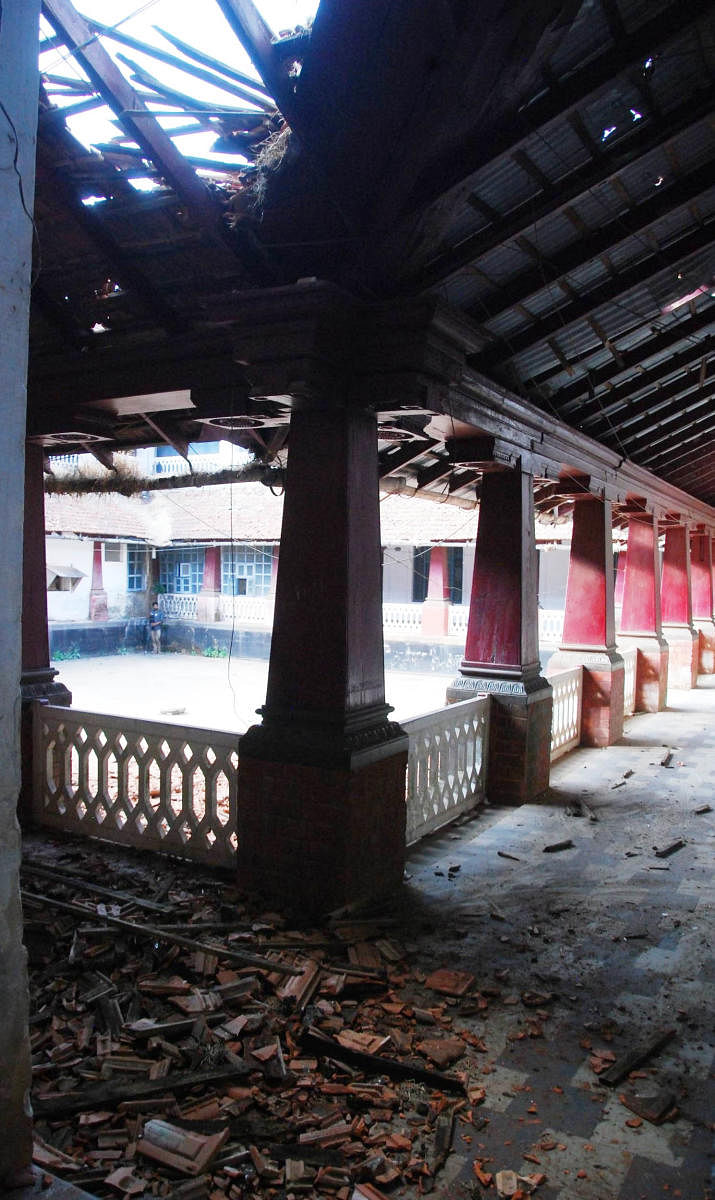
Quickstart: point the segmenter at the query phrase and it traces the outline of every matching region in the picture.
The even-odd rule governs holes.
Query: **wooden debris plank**
[[[629,1074],[633,1070],[653,1055],[663,1047],[675,1036],[676,1029],[670,1028],[659,1032],[624,1055],[604,1071],[599,1074],[599,1082],[613,1087]]]
[[[137,923],[108,915],[104,919],[112,925],[125,930],[135,936],[155,941],[163,940],[190,950],[216,954],[222,959],[255,966],[285,975],[301,975],[301,969],[283,963],[230,948],[205,944],[183,936],[170,933],[164,929]],[[23,888],[22,893],[23,900],[31,904],[37,904],[79,914],[83,916],[87,916],[87,909],[77,904],[27,892]]]
[[[92,1110],[116,1106],[127,1101],[134,1102],[157,1096],[166,1097],[167,1092],[180,1093],[188,1091],[195,1087],[226,1082],[249,1075],[251,1068],[240,1059],[233,1064],[208,1070],[177,1073],[157,1080],[136,1081],[102,1084],[87,1088],[82,1091],[33,1099],[34,1114],[41,1119],[54,1119]]]
[[[338,1041],[324,1034],[314,1027],[309,1027],[301,1034],[300,1041],[305,1047],[313,1050],[323,1056],[358,1066],[370,1074],[383,1074],[402,1079],[413,1079],[440,1090],[463,1093],[464,1086],[461,1080],[449,1075],[427,1069],[415,1064],[405,1063],[392,1059],[342,1047]]]
[[[171,912],[171,907],[150,900],[146,900],[133,894],[117,889],[112,889],[54,867],[52,869],[23,862],[21,869],[23,873],[39,877],[71,887],[81,891],[92,892],[122,903],[130,903],[146,910],[166,915]]]

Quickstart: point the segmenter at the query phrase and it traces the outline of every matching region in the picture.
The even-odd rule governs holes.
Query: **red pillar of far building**
[[[662,569],[661,594],[663,634],[668,644],[669,652],[668,677],[670,686],[687,689],[695,687],[697,683],[699,652],[699,641],[698,634],[693,625],[689,536],[685,525],[671,525],[666,530]]]
[[[544,793],[549,783],[552,694],[550,685],[541,677],[538,645],[537,572],[534,526],[533,477],[518,468],[485,473],[482,485],[465,656],[458,677],[446,692],[450,703],[480,692],[492,695],[488,792],[491,799],[507,803],[524,803]]]
[[[691,566],[692,588],[693,622],[699,636],[699,672],[703,674],[715,674],[715,621],[713,617],[715,585],[713,554],[714,543],[708,532],[697,532],[691,535]]]
[[[209,624],[214,622],[220,618],[219,602],[221,583],[221,551],[219,546],[210,546],[205,549],[203,574],[201,587],[197,600],[197,617],[198,621]]]
[[[635,711],[657,712],[665,708],[668,678],[668,645],[662,633],[660,570],[657,521],[652,515],[640,510],[630,515],[619,645],[621,649],[635,648],[637,652],[635,703]]]
[[[103,582],[103,553],[101,541],[95,541],[93,547],[93,559],[92,576],[89,603],[89,621],[108,621],[108,602],[107,595]]]
[[[620,738],[623,730],[624,702],[624,661],[616,649],[613,574],[612,519],[610,502],[590,495],[575,498],[562,646],[549,662],[549,674],[578,665],[583,667],[583,693],[581,739],[585,746],[607,746]]]
[[[427,595],[422,608],[421,631],[424,635],[442,637],[449,633],[449,600],[450,596],[448,575],[447,548],[443,546],[433,546],[430,551],[428,584]]]

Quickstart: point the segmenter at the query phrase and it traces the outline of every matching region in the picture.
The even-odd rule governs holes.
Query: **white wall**
[[[400,546],[384,546],[383,551],[383,601],[387,603],[408,603],[412,601],[412,575],[413,553],[412,547]]]
[[[564,609],[570,550],[568,546],[550,548],[546,550],[539,550],[539,603],[542,609]]]
[[[48,620],[52,622],[81,622],[89,620],[89,602],[92,579],[93,555],[93,539],[49,535],[46,540],[47,568],[71,566],[84,572],[84,576],[72,591],[47,591]],[[106,561],[105,555],[106,543],[103,549],[103,584],[106,592],[110,619],[125,617],[131,606],[130,601],[142,593],[132,593],[131,598],[127,591],[127,543],[120,543],[120,558],[118,562]]]

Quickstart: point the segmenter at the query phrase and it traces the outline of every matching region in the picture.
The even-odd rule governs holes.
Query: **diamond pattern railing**
[[[552,762],[580,744],[583,689],[583,667],[577,667],[550,675],[548,680],[552,687],[552,697],[553,701],[550,757]]]
[[[460,702],[402,723],[409,736],[409,747],[406,796],[407,802],[407,844],[411,845],[461,814],[478,806],[485,798],[488,750],[490,700],[485,696]]]
[[[213,865],[233,865],[236,850],[238,735],[138,719],[104,715],[37,703],[34,715],[34,766],[33,815],[39,824],[134,846],[171,853]]]

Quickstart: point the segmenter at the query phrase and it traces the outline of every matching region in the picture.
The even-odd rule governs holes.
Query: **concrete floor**
[[[265,702],[268,661],[245,658],[217,658],[165,653],[157,657],[142,652],[53,662],[60,679],[73,693],[73,707],[107,714],[128,715],[204,728],[242,732],[257,721],[255,710]],[[455,673],[388,671],[386,675],[386,698],[394,707],[393,719],[403,721],[444,706],[446,689]]]
[[[431,1194],[451,1200],[489,1200],[497,1193],[476,1184],[472,1164],[477,1157],[488,1171],[544,1172],[547,1178],[536,1193],[538,1200],[652,1200],[656,1197],[714,1200],[710,1160],[713,1111],[713,861],[715,813],[694,811],[708,802],[715,810],[715,677],[702,677],[696,691],[671,692],[666,712],[632,717],[620,744],[605,750],[576,750],[554,766],[547,800],[513,810],[489,808],[419,845],[410,856],[404,887],[380,912],[395,919],[395,934],[406,946],[413,976],[440,966],[470,971],[489,1002],[485,1013],[454,1010],[455,1027],[473,1029],[487,1047],[459,1063],[482,1082],[487,1094],[471,1125],[457,1121],[453,1149]],[[115,696],[116,709],[130,697],[134,714],[154,706],[188,707],[179,720],[208,724],[212,669],[226,670],[226,662],[188,661],[205,682],[191,694],[184,660],[166,657],[160,681],[151,659],[78,661],[60,665],[77,703],[99,708],[98,687]],[[611,1089],[601,1085],[588,1062],[591,1055],[606,1050],[620,1057],[655,1032],[674,1028],[673,1040],[639,1068],[642,1074]],[[678,1116],[662,1124],[627,1125],[634,1115],[619,1099],[629,1089],[672,1092]],[[549,994],[536,1037],[519,998],[526,990]],[[680,837],[685,845],[667,858],[654,854]],[[544,846],[570,839],[574,848],[544,854]],[[119,691],[121,668],[133,668],[132,684]],[[568,815],[583,800],[597,817]]]

